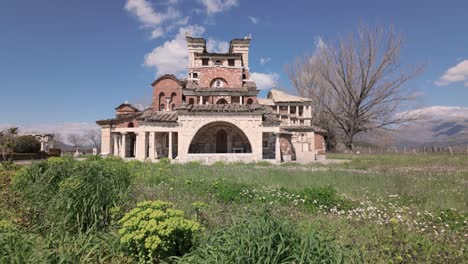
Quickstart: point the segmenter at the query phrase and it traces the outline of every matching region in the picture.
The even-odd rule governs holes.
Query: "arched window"
[[[219,99],[216,103],[217,104],[228,104],[228,102],[223,98]]]
[[[166,109],[165,108],[165,104],[161,104],[160,107],[160,111],[165,111]]]
[[[225,80],[221,78],[216,78],[213,80],[212,81],[210,86],[216,88],[221,88],[227,86],[227,84]]]
[[[193,105],[194,103],[194,99],[192,98],[189,99],[189,104]]]
[[[129,122],[128,125],[129,129],[130,128],[134,127],[134,123],[133,122]]]
[[[219,66],[223,65],[222,64],[222,61],[220,60],[216,60],[214,64],[214,65]]]
[[[164,111],[165,109],[164,110],[164,106],[163,102],[165,101],[165,95],[162,91],[159,95],[158,101],[159,105],[159,109],[160,111]]]
[[[175,104],[174,105],[173,103],[171,107],[172,111],[174,111],[176,107]]]
[[[247,104],[249,104],[249,105],[253,104],[253,100],[254,99],[250,98],[247,100]]]

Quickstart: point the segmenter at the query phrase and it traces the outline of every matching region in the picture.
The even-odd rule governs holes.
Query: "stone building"
[[[206,163],[218,161],[242,161],[247,162],[265,160],[275,162],[290,161],[309,162],[324,154],[324,131],[311,123],[311,101],[305,98],[289,95],[277,90],[272,90],[266,99],[256,98],[259,92],[254,81],[250,79],[249,58],[250,38],[234,39],[230,42],[230,47],[228,53],[211,53],[206,50],[206,39],[186,36],[189,61],[187,78],[181,80],[172,75],[164,75],[155,80],[152,84],[153,91],[151,108],[140,110],[126,102],[115,108],[117,114],[114,118],[96,121],[102,130],[102,141],[101,154],[153,161],[165,157],[178,162],[199,161]]]
[[[54,148],[53,142],[54,136],[54,134],[51,134],[34,132],[32,133],[28,133],[23,135],[32,136],[39,142],[41,147],[40,150],[41,151],[48,153],[50,150],[50,149]]]

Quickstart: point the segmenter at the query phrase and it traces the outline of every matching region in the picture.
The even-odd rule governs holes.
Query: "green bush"
[[[322,208],[329,209],[333,207],[336,207],[340,209],[348,209],[352,208],[353,204],[350,200],[340,197],[337,192],[333,187],[329,186],[322,186],[318,187],[312,187],[306,188],[299,193],[305,200],[305,205],[309,208],[314,210],[318,208]]]
[[[0,221],[0,259],[0,263],[107,263],[116,263],[116,261],[129,263],[131,261],[125,257],[115,236],[105,233],[83,233],[71,235],[67,232],[59,233],[50,233],[43,237],[37,234],[30,232],[25,232],[4,221]]]
[[[171,209],[172,203],[160,201],[147,201],[138,204],[137,207],[125,215],[119,222],[123,227],[118,231],[122,235],[121,242],[127,249],[127,251],[141,262],[152,263],[156,262],[171,256],[181,256],[189,251],[192,246],[192,240],[195,232],[200,229],[199,224],[193,221],[185,219],[183,211]]]
[[[14,146],[14,152],[19,153],[37,153],[40,151],[41,147],[40,143],[34,136],[28,135],[24,135],[26,136],[20,136],[16,138]]]
[[[235,182],[231,182],[224,179],[219,179],[221,180],[216,180],[212,185],[213,192],[215,196],[219,201],[226,202],[240,202],[246,199],[240,195],[242,191],[246,190],[249,186],[245,184]]]
[[[298,230],[296,226],[284,219],[279,219],[268,213],[261,214],[263,215],[245,217],[235,223],[231,226],[224,228],[206,236],[201,242],[200,246],[190,253],[180,258],[173,258],[180,263],[240,263],[244,264],[253,263],[362,263],[362,259],[359,252],[338,245],[334,240],[327,238],[316,230],[310,228],[307,230]]]
[[[123,160],[113,158],[79,161],[68,158],[50,158],[49,160],[31,165],[22,169],[14,179],[14,186],[23,196],[28,205],[34,211],[36,222],[46,228],[53,227],[73,232],[80,231],[86,231],[93,228],[100,230],[108,226],[110,219],[110,209],[127,200],[127,195],[129,191],[132,178]]]

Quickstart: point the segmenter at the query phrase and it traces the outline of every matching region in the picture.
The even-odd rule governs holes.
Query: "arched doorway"
[[[217,104],[228,104],[228,102],[223,98],[219,99],[216,103]]]
[[[252,153],[250,141],[242,130],[233,124],[222,121],[210,123],[200,128],[193,138],[190,144],[188,153]]]
[[[216,136],[216,153],[227,153],[227,134],[225,130],[221,129],[217,131]]]

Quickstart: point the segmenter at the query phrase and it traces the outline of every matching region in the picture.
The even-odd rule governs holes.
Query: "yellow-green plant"
[[[183,211],[172,209],[173,203],[159,201],[147,201],[138,203],[136,207],[124,216],[119,222],[122,226],[119,232],[121,236],[121,242],[126,248],[130,254],[137,258],[140,262],[147,263],[157,262],[171,256],[181,256],[189,251],[192,246],[192,240],[195,233],[200,229],[200,225],[196,222],[191,220],[185,219]]]

